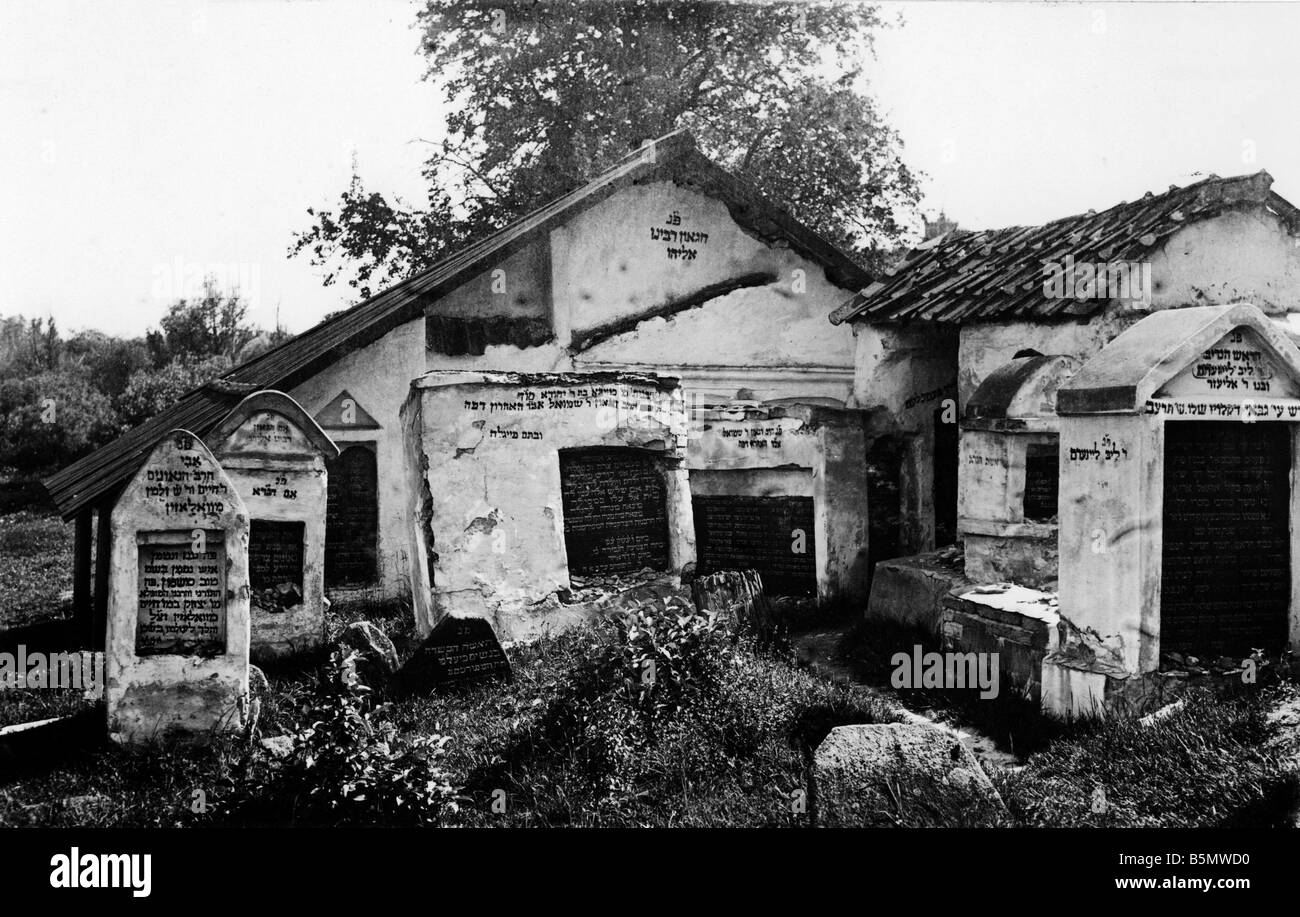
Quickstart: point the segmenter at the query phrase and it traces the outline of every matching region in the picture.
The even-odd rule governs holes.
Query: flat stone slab
[[[891,621],[907,626],[917,626],[939,636],[945,598],[955,589],[973,587],[973,583],[964,576],[961,554],[950,547],[923,554],[889,559],[879,562],[874,570],[866,617],[870,621]]]
[[[1041,621],[1049,627],[1054,627],[1060,622],[1059,601],[1056,593],[1037,590],[1010,583],[1000,583],[980,586],[956,595],[958,599],[1000,611],[1007,612]]]
[[[1007,815],[1004,802],[972,752],[955,734],[929,724],[895,723],[835,727],[818,747],[813,758],[818,820],[822,825],[970,825],[995,823]]]

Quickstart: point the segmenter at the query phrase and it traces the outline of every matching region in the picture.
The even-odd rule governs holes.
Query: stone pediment
[[[1300,351],[1270,319],[1254,305],[1240,303],[1231,305],[1167,310],[1149,315],[1118,336],[1091,359],[1058,391],[1058,414],[1137,413],[1145,411],[1149,401],[1167,399],[1183,402],[1263,402],[1300,399]]]
[[[275,455],[290,456],[309,455],[317,452],[330,459],[338,455],[339,449],[304,409],[288,395],[278,391],[266,390],[252,394],[239,403],[205,438],[205,443],[218,455]]]
[[[323,429],[379,429],[381,424],[345,389],[315,415],[315,420]]]

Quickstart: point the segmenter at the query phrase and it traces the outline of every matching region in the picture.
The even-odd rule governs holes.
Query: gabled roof
[[[846,255],[771,201],[749,183],[730,174],[699,152],[690,133],[681,129],[649,142],[591,181],[448,258],[304,332],[264,354],[229,371],[216,382],[186,394],[177,404],[43,481],[65,520],[99,499],[114,495],[167,431],[181,426],[202,437],[246,395],[263,389],[290,390],[351,352],[372,342],[397,327],[423,315],[427,305],[479,273],[486,271],[560,224],[630,184],[663,178],[694,187],[724,202],[735,222],[766,240],[781,240],[824,268],[830,281],[851,290],[872,279]]]
[[[1270,190],[1273,179],[1263,170],[1252,175],[1229,178],[1211,177],[1195,183],[1096,212],[1067,217],[1043,225],[978,231],[954,230],[915,249],[901,266],[855,295],[832,313],[829,320],[836,325],[849,320],[882,322],[916,320],[943,322],[1020,318],[1055,319],[1089,314],[1104,305],[1105,300],[1044,296],[1044,263],[1063,263],[1068,255],[1077,263],[1141,261],[1183,227],[1233,209],[1263,205],[1274,209],[1294,231],[1300,227],[1300,211]]]
[[[1221,306],[1207,306],[1163,310],[1152,313],[1128,328],[1093,356],[1057,392],[1057,413],[1062,415],[1104,413],[1137,413],[1163,386],[1235,328],[1251,328],[1296,378],[1300,380],[1300,352],[1290,338],[1255,306],[1244,302]],[[1261,395],[1252,400],[1267,401],[1267,396]]]

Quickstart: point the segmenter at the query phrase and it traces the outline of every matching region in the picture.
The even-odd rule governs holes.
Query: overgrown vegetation
[[[56,516],[24,511],[0,515],[0,648],[5,643],[4,632],[66,618],[71,612],[71,603],[60,598],[71,590],[72,529]]]
[[[808,823],[796,801],[807,788],[811,753],[835,725],[897,721],[900,712],[886,694],[861,685],[835,684],[794,665],[778,644],[758,650],[759,621],[720,622],[675,599],[642,607],[630,615],[509,650],[515,680],[452,693],[377,699],[346,677],[340,657],[311,667],[270,671],[257,738],[222,738],[205,747],[120,748],[101,742],[27,769],[0,772],[0,825],[187,826],[230,824],[430,824],[478,826],[794,826]],[[1294,813],[1300,789],[1286,759],[1296,751],[1273,746],[1266,712],[1294,689],[1279,686],[1231,699],[1195,694],[1183,709],[1145,728],[1132,719],[1060,724],[1030,713],[1038,744],[1019,771],[988,768],[1017,825],[1272,825]],[[0,609],[23,608],[26,622],[41,614],[40,591],[26,584],[66,562],[68,545],[46,541],[60,528],[54,519],[26,514],[8,517],[7,548],[23,551],[0,583]],[[966,824],[970,813],[928,806],[926,795],[899,785],[881,810],[851,814],[852,824]],[[87,710],[77,692],[0,692],[0,725]],[[393,637],[403,656],[413,648],[409,609],[391,603],[332,611],[331,635],[362,613]]]
[[[400,734],[394,725],[368,709],[369,689],[358,681],[342,652],[336,651],[321,671],[315,690],[307,695],[287,759],[278,767],[248,767],[247,763],[226,782],[215,814],[218,821],[255,824],[420,826],[438,824],[457,811],[455,793],[442,762],[447,738],[436,734]]]
[[[1192,692],[1183,707],[1147,726],[1132,717],[1074,723],[1069,733],[1029,758],[1023,771],[1003,776],[1001,790],[1012,812],[1025,824],[1045,826],[1161,827],[1288,826],[1300,805],[1300,781],[1284,750],[1266,746],[1271,731],[1266,719],[1267,710],[1289,689],[1277,688],[1228,699],[1204,691]]]

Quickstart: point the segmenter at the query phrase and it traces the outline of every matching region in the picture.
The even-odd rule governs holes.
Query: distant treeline
[[[266,333],[246,323],[247,305],[237,293],[224,293],[209,279],[200,297],[179,300],[168,308],[158,327],[141,338],[120,338],[89,329],[64,339],[52,320],[0,316],[0,467],[28,474],[52,471],[102,445],[175,403],[183,395],[288,338],[282,329]]]

